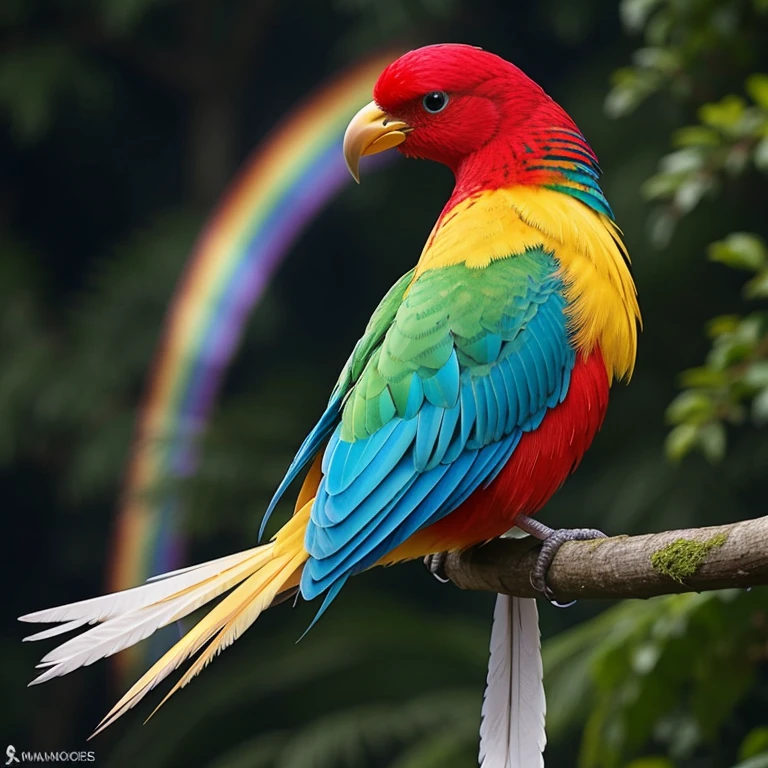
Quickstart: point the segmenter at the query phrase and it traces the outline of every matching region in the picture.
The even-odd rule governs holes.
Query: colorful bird
[[[22,621],[61,623],[28,639],[38,640],[95,623],[43,657],[38,684],[122,650],[229,591],[219,603],[142,676],[100,723],[99,731],[112,723],[191,656],[200,653],[168,695],[185,685],[250,626],[264,609],[298,592],[307,600],[323,597],[317,619],[351,576],[372,567],[459,550],[499,537],[516,526],[547,541],[534,577],[540,589],[554,549],[564,539],[598,535],[594,531],[554,532],[531,519],[578,464],[602,423],[613,379],[630,377],[635,361],[639,310],[628,257],[609,205],[600,188],[597,158],[572,120],[543,90],[513,65],[475,47],[451,44],[425,47],[408,53],[386,67],[374,87],[374,100],[352,119],[343,148],[350,171],[357,179],[359,158],[397,146],[405,156],[441,161],[455,173],[455,186],[416,264],[384,296],[342,372],[325,411],[300,448],[266,513],[265,521],[292,481],[309,465],[292,517],[268,544],[155,578],[148,584],[126,591],[26,615]],[[542,765],[544,704],[536,608],[533,600],[500,598],[496,611],[481,743],[481,762],[486,768]]]

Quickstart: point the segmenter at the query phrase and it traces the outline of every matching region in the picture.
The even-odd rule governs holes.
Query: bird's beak
[[[412,129],[405,122],[392,118],[383,111],[373,101],[364,107],[353,117],[346,130],[343,142],[343,152],[347,167],[355,180],[359,183],[359,162],[361,157],[378,153],[399,145],[406,139],[406,134]]]

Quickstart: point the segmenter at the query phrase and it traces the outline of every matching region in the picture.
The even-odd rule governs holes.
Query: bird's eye
[[[447,106],[449,99],[447,94],[442,91],[433,91],[423,97],[422,102],[424,109],[428,112],[433,114],[441,112]]]

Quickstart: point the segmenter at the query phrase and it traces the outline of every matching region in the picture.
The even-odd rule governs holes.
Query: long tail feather
[[[299,560],[304,560],[301,554],[295,560],[285,555],[271,561],[259,571],[252,575],[212,610],[141,677],[110,711],[101,722],[93,735],[100,732],[141,701],[144,696],[189,658],[211,641],[211,645],[201,659],[205,658],[209,660],[225,647],[217,636],[233,617],[248,603],[257,598],[258,611],[253,612],[249,625],[256,619],[263,608],[267,607],[278,592],[296,570],[287,572]],[[191,676],[182,678],[184,685],[203,667],[195,664],[190,668]],[[163,702],[182,685],[176,685]]]
[[[535,600],[498,595],[496,604],[491,637],[489,665],[480,732],[480,768],[544,768],[543,752],[546,744],[545,722],[546,706],[544,690],[537,607]]]
[[[82,666],[87,666],[102,658],[109,656],[131,646],[154,633],[157,629],[177,621],[234,586],[262,566],[269,558],[269,550],[250,556],[237,566],[229,568],[217,576],[207,578],[197,587],[186,589],[157,603],[111,618],[62,644],[42,658],[41,665],[54,666],[34,680],[32,684],[39,684],[57,676],[66,674]]]
[[[233,562],[241,562],[260,551],[260,547],[179,571],[176,575],[169,574],[157,577],[147,584],[120,592],[35,612],[19,617],[20,621],[36,623],[56,623],[78,619],[84,619],[91,623],[100,622],[118,615],[122,615],[168,598],[190,586],[195,586],[201,583],[205,578],[217,576]]]
[[[184,662],[207,645],[204,651],[163,701],[186,684],[222,650],[233,643],[279,595],[289,594],[296,589],[307,554],[302,544],[311,506],[311,499],[294,516],[269,544],[157,577],[145,585],[118,593],[37,612],[21,617],[22,622],[61,622],[60,626],[51,628],[25,638],[29,641],[41,640],[88,625],[96,625],[64,642],[46,655],[38,666],[44,670],[31,684],[41,683],[111,655],[144,639],[161,627],[174,622],[232,589],[216,606],[137,681],[100,723],[98,733],[135,705],[160,682]]]

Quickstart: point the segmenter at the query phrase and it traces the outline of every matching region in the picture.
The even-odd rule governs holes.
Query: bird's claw
[[[424,564],[435,579],[442,583],[448,583],[450,580],[445,575],[444,567],[447,556],[447,552],[442,552],[428,555],[423,560]]]
[[[557,601],[553,592],[547,583],[546,579],[547,573],[558,551],[563,544],[569,541],[583,541],[606,538],[606,534],[597,529],[584,528],[582,529],[556,529],[543,539],[537,559],[530,575],[530,582],[533,588],[539,592],[554,606],[564,608],[575,604],[575,600],[564,604]]]

